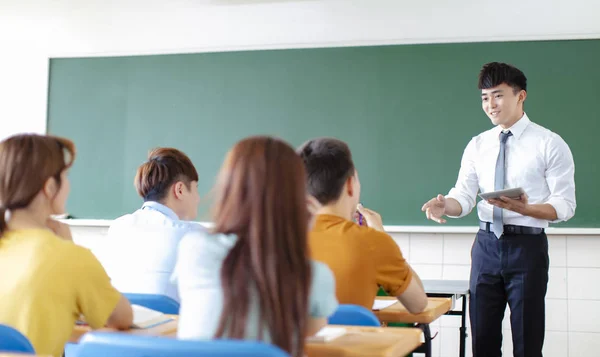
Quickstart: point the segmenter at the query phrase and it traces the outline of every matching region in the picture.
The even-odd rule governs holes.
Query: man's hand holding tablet
[[[512,189],[508,189],[485,193],[481,193],[478,195],[492,205],[525,215],[527,216],[528,198],[525,192],[522,188],[514,188]]]
[[[480,193],[479,196],[484,200],[488,201],[491,199],[499,199],[502,197],[507,197],[513,199],[520,199],[525,193],[524,189],[520,188],[514,188],[496,191],[484,193]]]

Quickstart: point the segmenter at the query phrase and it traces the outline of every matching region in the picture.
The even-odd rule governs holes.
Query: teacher
[[[444,216],[459,218],[469,214],[475,206],[478,192],[491,192],[509,188],[522,188],[526,193],[516,198],[503,197],[480,201],[477,205],[480,227],[473,245],[470,282],[470,301],[469,312],[471,322],[473,357],[501,357],[502,323],[507,302],[510,307],[514,357],[541,357],[545,330],[545,295],[547,290],[549,262],[547,237],[544,230],[550,222],[566,221],[574,215],[576,206],[573,157],[567,144],[559,135],[531,121],[523,110],[527,94],[527,79],[523,72],[511,65],[494,62],[484,65],[480,72],[478,86],[481,90],[482,108],[495,126],[471,139],[464,152],[456,185],[447,196],[437,195],[422,206],[427,218],[439,223],[446,223]]]

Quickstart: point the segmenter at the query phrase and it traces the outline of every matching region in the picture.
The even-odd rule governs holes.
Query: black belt
[[[545,228],[532,227],[513,225],[504,225],[504,230],[502,231],[506,234],[523,234],[534,235],[541,234],[545,232]],[[480,221],[479,225],[481,230],[488,232],[493,232],[493,223]]]

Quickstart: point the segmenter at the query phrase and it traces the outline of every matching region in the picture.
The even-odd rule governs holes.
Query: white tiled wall
[[[543,352],[545,357],[567,357],[600,356],[600,236],[549,236],[549,248],[550,262],[548,291],[546,301],[546,338]],[[404,233],[393,236],[415,271],[424,279],[468,280],[470,271],[470,253],[475,234],[458,234]],[[437,331],[439,342],[433,344],[435,357],[451,357],[458,356],[460,318],[453,316],[443,316],[438,325],[432,326],[432,332]],[[507,308],[503,325],[503,356],[512,357],[512,340],[510,326],[510,312]],[[472,356],[470,336],[467,342],[467,356]]]
[[[546,336],[544,350],[544,357],[571,357],[600,356],[600,236],[549,236],[550,276],[546,301]],[[400,247],[404,255],[422,279],[468,280],[470,269],[470,251],[474,238],[474,234],[462,234],[403,233],[391,235]],[[432,345],[434,357],[458,357],[460,316],[444,316],[431,326],[432,334],[438,333]],[[108,229],[99,227],[72,227],[74,239],[77,243],[88,247],[93,251],[97,248]],[[510,313],[507,308],[503,325],[503,356],[512,357],[512,341],[510,329]],[[472,357],[470,336],[467,341],[467,356]],[[468,318],[466,327],[470,328]]]
[[[567,343],[568,349],[568,356],[572,357],[587,356],[596,356],[600,355],[600,341],[599,334],[597,333],[569,332],[568,337]]]

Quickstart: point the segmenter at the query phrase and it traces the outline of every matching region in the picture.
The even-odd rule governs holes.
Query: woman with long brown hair
[[[132,322],[132,311],[129,303],[112,285],[101,265],[90,251],[73,243],[68,226],[51,219],[51,215],[63,213],[69,192],[69,183],[67,172],[75,159],[75,148],[71,140],[50,136],[26,134],[14,136],[0,142],[0,273],[0,323],[12,326],[29,338],[37,354],[61,356],[65,345],[71,334],[77,317],[83,315],[91,328],[100,328],[106,325],[115,328],[128,328]]]
[[[237,143],[228,154],[218,177],[215,189],[214,226],[213,233],[194,232],[184,237],[180,244],[174,279],[178,281],[181,303],[178,337],[187,339],[227,338],[261,340],[272,343],[295,356],[302,356],[304,338],[318,331],[337,307],[335,285],[331,271],[323,264],[310,260],[307,242],[309,221],[315,209],[315,200],[307,199],[304,168],[301,160],[292,147],[280,140],[269,137],[250,137]]]

